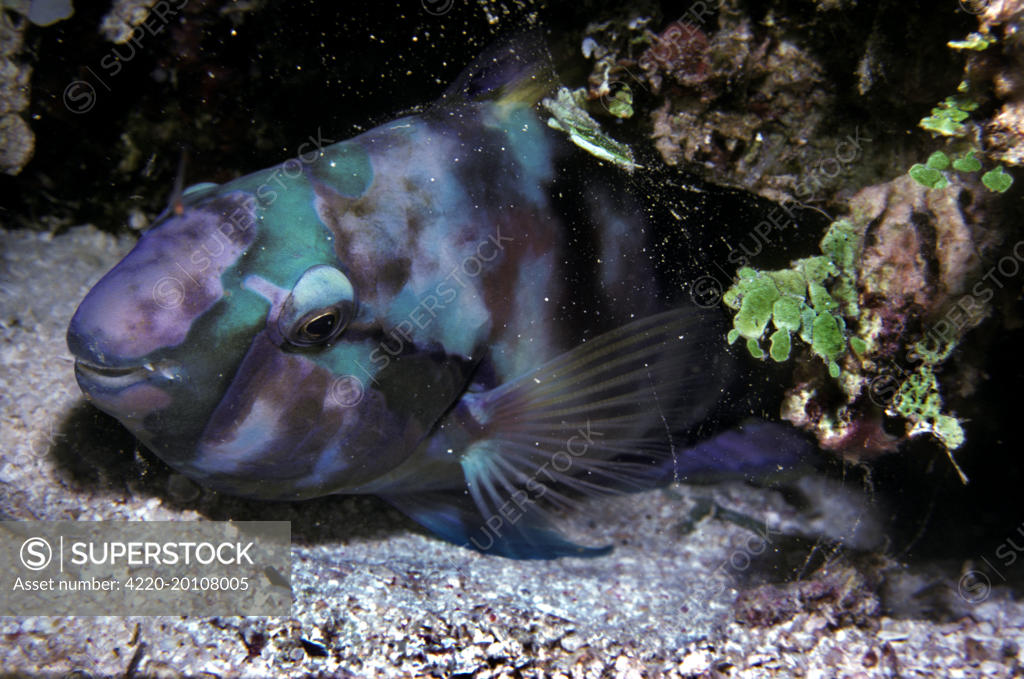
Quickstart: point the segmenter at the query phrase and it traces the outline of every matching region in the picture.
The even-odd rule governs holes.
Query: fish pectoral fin
[[[545,559],[565,556],[592,557],[608,554],[612,547],[588,548],[568,541],[552,528],[541,514],[511,504],[500,509],[498,513],[485,516],[470,495],[460,495],[456,492],[423,492],[381,496],[388,502],[421,525],[450,542],[482,552],[517,559]]]
[[[551,522],[552,508],[577,506],[577,498],[653,487],[671,480],[675,460],[686,453],[687,430],[700,421],[717,401],[730,374],[729,364],[716,364],[715,359],[727,360],[716,324],[698,310],[675,310],[647,317],[601,335],[536,368],[520,378],[489,391],[465,394],[443,427],[465,441],[458,457],[469,493],[426,492],[388,495],[384,498],[418,522],[448,540],[485,552],[516,558],[548,558],[564,556],[596,556],[607,553],[611,547],[587,548],[570,542],[556,531]]]
[[[460,458],[473,497],[486,508],[518,486],[543,487],[557,500],[556,488],[563,485],[588,494],[626,489],[637,490],[663,480],[665,465],[686,448],[688,432],[720,399],[733,367],[721,344],[717,324],[702,311],[678,309],[647,317],[601,335],[544,364],[516,380],[486,392],[465,395],[462,412],[464,430],[475,431],[474,440]]]
[[[459,457],[469,493],[483,525],[555,545],[547,515],[553,507],[575,508],[578,497],[641,490],[670,481],[673,458],[685,451],[687,430],[700,420],[718,399],[729,370],[712,362],[711,356],[726,357],[713,324],[699,311],[674,310],[645,318],[599,336],[546,363],[518,379],[487,392],[466,394],[451,420],[470,439]],[[510,507],[521,515],[516,522],[504,519]]]

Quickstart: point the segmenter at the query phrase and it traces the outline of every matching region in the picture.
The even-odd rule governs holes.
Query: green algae
[[[585,96],[582,90],[571,92],[566,88],[560,87],[555,98],[544,98],[541,105],[552,115],[547,121],[548,126],[565,133],[573,143],[595,157],[614,164],[628,171],[632,171],[641,167],[635,162],[632,150],[628,145],[617,141],[605,133],[598,122],[583,108]]]
[[[858,237],[854,226],[848,220],[839,220],[832,224],[819,244],[823,254],[793,261],[789,269],[768,272],[746,267],[739,270],[736,283],[724,294],[723,302],[736,311],[732,328],[727,337],[729,343],[745,337],[749,353],[757,359],[766,356],[761,342],[770,325],[774,328],[769,337],[768,355],[776,362],[786,361],[792,355],[794,334],[809,347],[811,352],[822,359],[833,378],[840,376],[839,360],[846,352],[848,344],[844,315],[854,319],[859,311],[856,288],[856,263],[859,253]]]

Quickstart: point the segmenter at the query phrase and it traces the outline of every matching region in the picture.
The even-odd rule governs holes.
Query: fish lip
[[[160,375],[163,371],[160,366],[155,366],[151,363],[127,366],[111,366],[94,363],[78,357],[75,362],[76,378],[81,382],[107,390],[120,390],[149,380]]]

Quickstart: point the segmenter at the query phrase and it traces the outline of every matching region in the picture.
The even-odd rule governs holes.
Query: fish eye
[[[330,312],[319,315],[305,322],[301,329],[302,334],[316,340],[322,339],[331,335],[334,328],[339,320],[340,315],[337,311],[332,309]]]
[[[325,342],[332,338],[337,333],[333,332],[341,325],[342,319],[340,309],[330,309],[322,313],[318,312],[302,322],[297,333],[298,339],[311,343],[318,343]]]
[[[340,271],[330,266],[320,265],[308,269],[296,283],[271,326],[280,343],[285,343],[300,347],[307,347],[326,344],[338,337],[355,315],[357,306],[355,290],[348,278]]]

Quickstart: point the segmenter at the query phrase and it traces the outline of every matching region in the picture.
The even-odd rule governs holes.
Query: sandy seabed
[[[290,617],[111,617],[0,617],[0,676],[167,676],[476,676],[1004,677],[1023,676],[1024,607],[1005,589],[967,587],[946,569],[909,568],[865,554],[884,542],[872,501],[858,490],[813,475],[794,482],[808,501],[793,507],[778,490],[737,483],[665,489],[593,502],[565,519],[565,531],[583,545],[615,544],[606,558],[522,562],[485,556],[440,541],[374,498],[341,496],[302,503],[257,503],[228,498],[198,488],[148,455],[118,424],[83,402],[63,337],[76,303],[134,242],[80,226],[63,235],[0,231],[0,518],[7,520],[291,520],[293,610]],[[786,585],[800,559],[825,553],[832,565],[799,583]],[[726,508],[753,521],[746,528],[708,507]],[[828,552],[826,546],[844,544],[843,554]],[[879,571],[859,563],[887,562]]]

